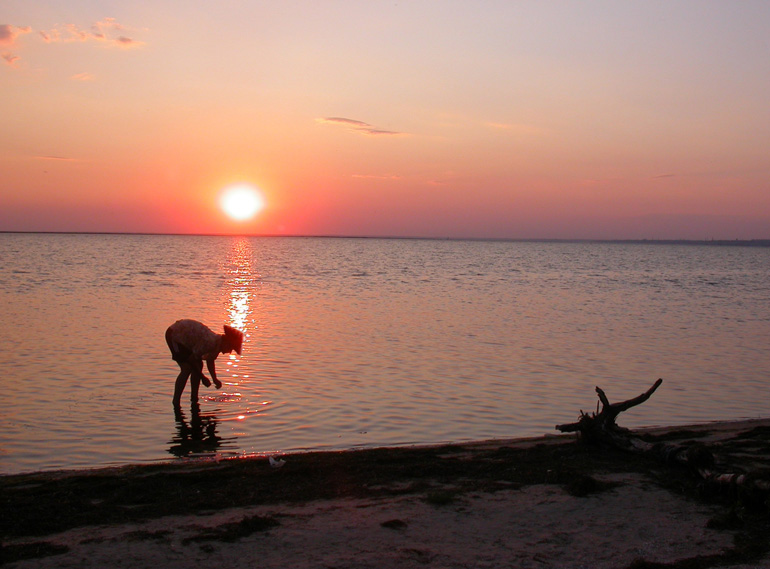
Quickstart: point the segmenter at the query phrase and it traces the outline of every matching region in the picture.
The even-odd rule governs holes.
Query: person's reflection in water
[[[191,417],[189,424],[180,408],[175,409],[175,414],[177,433],[171,441],[171,446],[167,451],[178,457],[187,457],[191,455],[203,455],[217,452],[224,439],[217,434],[218,421],[216,416],[209,413],[201,415],[199,405],[195,404],[191,408]]]

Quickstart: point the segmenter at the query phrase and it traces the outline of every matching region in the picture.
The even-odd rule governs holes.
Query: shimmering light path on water
[[[770,391],[770,248],[683,245],[165,236],[1,234],[0,305],[4,316],[0,339],[7,352],[0,364],[4,385],[0,399],[0,472],[82,467],[198,456],[454,441],[545,434],[596,405],[594,386],[601,385],[613,401],[638,395],[661,376],[665,382],[650,402],[623,415],[622,424],[636,426],[767,416]],[[170,400],[177,371],[162,338],[167,325],[182,317],[196,318],[219,330],[225,322],[246,332],[243,356],[220,356],[217,364],[223,390],[203,389],[200,414],[192,414],[185,392],[183,417],[174,417]]]

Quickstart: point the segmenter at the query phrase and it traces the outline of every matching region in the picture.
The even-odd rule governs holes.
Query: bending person
[[[207,388],[212,384],[202,371],[204,359],[212,379],[218,390],[222,385],[216,375],[215,361],[220,353],[229,353],[235,350],[240,356],[242,347],[243,333],[229,326],[224,325],[224,334],[217,334],[200,322],[189,319],[183,319],[177,321],[166,330],[165,337],[173,359],[180,367],[180,372],[176,380],[173,401],[175,407],[180,407],[182,393],[191,375],[190,389],[191,403],[197,404],[199,387],[201,381]]]

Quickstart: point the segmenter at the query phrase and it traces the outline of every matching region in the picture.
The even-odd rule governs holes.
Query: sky
[[[770,227],[770,2],[693,0],[431,1],[311,1],[3,0],[0,21],[0,231],[54,231],[564,239],[769,239]],[[243,221],[230,219],[217,204],[223,187],[247,182],[260,188],[266,206],[256,217]]]

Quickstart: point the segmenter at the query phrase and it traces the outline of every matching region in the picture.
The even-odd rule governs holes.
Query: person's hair
[[[227,325],[224,325],[224,335],[228,343],[239,355],[241,354],[243,338],[244,334],[240,331]]]

